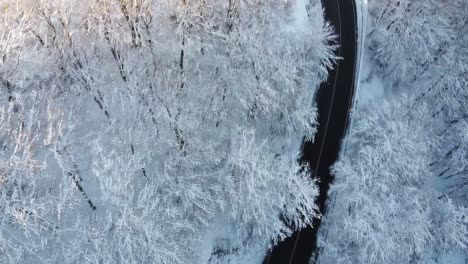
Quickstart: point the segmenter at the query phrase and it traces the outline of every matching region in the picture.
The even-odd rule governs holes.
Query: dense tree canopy
[[[230,238],[228,249],[249,253],[249,245],[259,240],[266,244],[283,239],[294,230],[310,223],[317,214],[314,199],[317,193],[315,184],[296,161],[302,136],[313,137],[315,130],[315,113],[312,103],[315,88],[324,79],[333,60],[331,29],[323,20],[320,4],[316,0],[307,6],[309,17],[300,22],[294,17],[296,4],[290,1],[200,0],[165,1],[89,0],[85,1],[49,0],[26,1],[0,0],[0,263],[198,263],[197,249],[204,233],[221,216],[238,232]]]
[[[446,252],[457,251],[467,252],[468,244],[468,221],[467,214],[468,198],[467,113],[468,77],[467,71],[468,59],[467,39],[468,21],[468,4],[466,0],[392,1],[370,0],[368,33],[366,43],[371,65],[379,68],[372,71],[383,84],[386,98],[379,98],[373,103],[361,104],[354,110],[353,121],[347,140],[347,150],[333,168],[337,183],[331,188],[330,216],[325,216],[325,224],[320,236],[322,252],[320,263],[441,263],[439,257]]]
[[[369,106],[355,117],[355,125],[349,136],[350,151],[356,155],[347,155],[334,165],[333,171],[337,179],[331,191],[337,200],[330,216],[331,222],[326,224],[328,234],[331,238],[323,246],[323,263],[426,263],[433,252],[442,252],[459,248],[466,249],[468,233],[468,209],[455,205],[448,197],[442,197],[436,185],[437,175],[431,173],[431,144],[435,144],[426,131],[431,130],[429,120],[425,117],[427,110],[426,106],[415,109],[407,107],[411,101],[406,98],[398,102],[383,102]]]

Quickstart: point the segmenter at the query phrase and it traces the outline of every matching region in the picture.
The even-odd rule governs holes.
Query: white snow
[[[362,58],[362,63],[360,69],[360,78],[357,87],[356,101],[361,105],[365,105],[372,101],[384,96],[384,84],[379,75],[375,74],[375,70],[378,66],[371,60],[369,52],[365,47]]]
[[[303,28],[307,23],[308,16],[306,8],[307,4],[307,0],[296,0],[296,2],[294,6],[295,22],[294,27],[297,28]]]
[[[363,84],[363,77],[367,76],[370,72],[368,66],[367,68],[369,60],[365,60],[367,52],[367,50],[364,36],[366,36],[367,32],[368,11],[367,0],[355,0],[356,9],[358,34],[357,35],[357,56],[355,76],[356,81],[355,84],[355,92],[352,105],[352,109],[350,111],[350,122],[349,127],[346,133],[345,138],[346,138],[353,125],[352,112],[357,108],[359,101],[368,101],[361,99],[369,97],[369,86]],[[345,139],[341,150],[339,154],[340,156],[346,153],[348,143]]]
[[[245,254],[245,251],[240,250],[235,252],[227,252],[224,247],[232,239],[231,237],[234,232],[228,222],[229,220],[225,217],[219,217],[215,223],[213,223],[205,234],[202,243],[200,243],[201,247],[198,251],[200,255],[200,263],[209,263],[213,264],[218,263],[262,263],[263,259],[266,254],[267,249],[267,245],[263,244],[258,244],[255,250],[250,249],[251,254]]]
[[[468,256],[462,252],[454,252],[450,254],[446,254],[441,257],[439,263],[444,264],[464,264],[468,262]]]
[[[309,1],[310,0],[293,0],[292,2],[293,14],[293,22],[287,25],[285,25],[285,30],[289,32],[299,32],[307,30],[308,20],[307,6]]]
[[[365,38],[367,26],[367,19],[368,15],[367,8],[367,0],[355,0],[356,11],[357,15],[358,38],[357,43],[358,41],[358,50],[356,66],[357,67],[355,79],[357,80],[356,85],[356,92],[353,105],[355,105],[356,101],[360,94],[360,82],[362,74],[363,59],[365,52]]]

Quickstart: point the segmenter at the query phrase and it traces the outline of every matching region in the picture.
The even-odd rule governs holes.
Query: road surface
[[[322,84],[317,93],[316,98],[319,116],[319,128],[315,138],[315,142],[304,142],[301,161],[309,163],[315,177],[319,179],[320,194],[316,201],[322,214],[325,215],[327,196],[330,184],[333,180],[329,170],[330,166],[334,164],[338,157],[342,140],[348,127],[349,113],[352,106],[352,102],[355,87],[357,42],[357,22],[355,0],[322,0],[326,19],[335,27],[340,47],[337,51],[337,55],[341,58],[334,69],[329,72],[328,80]],[[265,264],[293,264],[307,264],[312,257],[316,260],[318,256],[317,251],[317,233],[321,220],[317,218],[312,226],[297,232],[274,248],[267,255],[264,261]]]

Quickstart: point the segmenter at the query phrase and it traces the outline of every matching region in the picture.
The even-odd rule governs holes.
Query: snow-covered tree
[[[424,263],[433,252],[442,252],[458,248],[465,251],[468,246],[468,229],[467,208],[455,205],[449,197],[441,197],[436,185],[437,176],[430,171],[431,153],[431,145],[435,143],[430,132],[432,127],[426,114],[427,108],[423,106],[416,109],[407,108],[412,101],[406,99],[396,102],[380,102],[358,112],[348,143],[354,155],[347,155],[333,166],[333,171],[336,176],[336,182],[331,188],[332,197],[337,199],[329,217],[332,221],[326,224],[327,237],[322,236],[322,263]]]
[[[8,102],[9,94],[2,94],[1,99],[4,103],[0,110],[1,145],[0,160],[1,181],[0,192],[1,227],[0,232],[0,262],[5,263],[41,263],[54,259],[58,261],[64,258],[67,253],[63,248],[64,243],[74,247],[78,241],[83,238],[77,225],[87,223],[84,218],[74,219],[70,213],[77,208],[80,203],[93,205],[81,183],[80,176],[72,163],[67,163],[72,160],[62,143],[68,131],[73,125],[69,115],[63,110],[61,100],[54,99],[55,95],[53,90],[43,89],[34,89],[20,94],[15,94],[14,101]],[[93,211],[88,206],[86,210]]]
[[[434,67],[439,60],[445,60],[444,55],[449,51],[447,47],[453,36],[453,29],[447,16],[447,4],[440,0],[422,1],[416,1],[396,0],[388,1],[372,0],[369,4],[369,8],[371,13],[375,19],[371,24],[372,28],[368,34],[369,45],[375,52],[375,58],[381,66],[383,71],[383,75],[398,87],[399,83],[403,83],[403,87],[407,84],[430,74],[430,69]]]
[[[466,197],[467,175],[465,167],[467,160],[465,153],[466,137],[464,133],[464,127],[468,114],[466,106],[468,87],[467,69],[468,61],[468,51],[466,47],[468,24],[468,3],[464,0],[453,1],[449,3],[445,1],[391,1],[386,3],[374,0],[370,4],[370,10],[375,19],[370,32],[368,36],[371,48],[375,50],[375,59],[382,65],[382,76],[394,90],[408,92],[414,95],[414,101],[412,107],[425,103],[431,106],[429,115],[435,120],[433,128],[436,132],[438,140],[432,151],[434,156],[431,165],[431,170],[440,176],[441,181],[448,187],[446,192],[459,198]]]
[[[93,0],[82,1],[60,0],[15,1],[0,0],[0,83],[2,114],[1,133],[9,147],[17,136],[8,132],[21,130],[21,116],[28,116],[27,133],[38,136],[16,143],[32,154],[15,170],[12,161],[18,162],[17,153],[8,148],[2,154],[9,167],[2,174],[0,192],[5,194],[2,223],[8,224],[14,208],[16,217],[30,220],[29,228],[3,227],[0,236],[2,263],[33,262],[98,263],[196,263],[200,261],[198,249],[205,233],[221,218],[236,232],[228,239],[227,250],[242,250],[248,255],[251,245],[276,243],[296,229],[308,225],[317,214],[314,203],[316,185],[296,162],[302,137],[312,138],[315,132],[316,114],[312,102],[316,87],[325,77],[333,62],[332,31],[325,21],[318,1],[308,7],[309,16],[297,20],[295,8],[306,8],[290,1],[225,1],[203,0],[159,1]],[[35,208],[41,218],[55,228],[45,229],[30,213]],[[12,200],[18,204],[37,203],[34,207],[11,207]],[[14,184],[27,181],[27,192]],[[26,196],[10,198],[12,189]],[[27,240],[29,232],[36,232],[33,239]],[[38,134],[36,126],[47,132]]]
[[[454,1],[388,1],[370,0],[369,13],[372,21],[369,25],[367,39],[368,52],[374,64],[381,66],[373,72],[378,75],[385,87],[385,94],[391,99],[379,99],[368,105],[360,105],[354,112],[354,122],[347,140],[348,150],[334,167],[336,183],[331,189],[330,215],[326,216],[320,235],[322,248],[321,263],[433,263],[444,251],[460,250],[466,252],[467,244],[467,158],[466,154],[467,78],[468,53],[466,48],[467,4],[466,0]]]

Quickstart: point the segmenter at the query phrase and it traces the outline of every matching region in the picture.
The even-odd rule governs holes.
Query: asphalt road
[[[357,22],[355,0],[322,0],[326,18],[335,28],[340,46],[336,54],[341,57],[334,69],[329,72],[328,80],[322,84],[316,95],[316,99],[319,116],[319,128],[314,142],[305,142],[303,146],[301,161],[309,163],[315,177],[319,179],[320,194],[316,201],[322,214],[325,215],[326,211],[327,194],[333,179],[329,169],[337,160],[342,140],[348,127],[349,113],[352,106],[352,99],[354,95],[357,47]],[[286,263],[293,264],[308,264],[311,258],[316,260],[318,256],[317,243],[317,233],[322,219],[316,219],[312,226],[297,232],[272,249],[265,258],[264,264]]]

